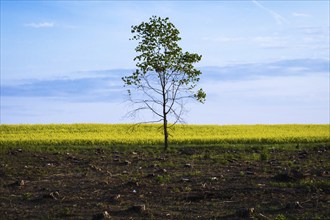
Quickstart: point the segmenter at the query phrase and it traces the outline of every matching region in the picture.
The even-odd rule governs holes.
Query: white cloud
[[[219,37],[213,37],[215,38],[208,37],[204,37],[203,40],[208,41],[218,42],[223,43],[234,42],[238,42],[247,40],[246,38],[242,37],[233,37],[221,36]]]
[[[255,0],[252,0],[253,3],[257,6],[263,10],[264,10],[271,14],[274,19],[275,19],[276,23],[280,25],[287,22],[287,20],[282,16],[276,12],[262,5],[262,4]]]
[[[275,48],[277,49],[282,48],[287,48],[289,39],[288,37],[272,36],[264,36],[246,37],[234,36],[230,37],[226,36],[220,36],[218,37],[204,37],[203,40],[218,43],[243,43],[248,44],[246,43],[252,44],[250,43],[255,44],[255,43],[262,48],[268,48],[266,49]]]
[[[298,31],[304,33],[302,34],[317,36],[326,36],[328,37],[329,36],[328,32],[329,34],[329,30],[328,28],[330,27],[318,27],[309,26],[305,27],[300,27],[297,29]]]
[[[24,26],[34,28],[51,28],[55,26],[55,23],[53,22],[42,22],[36,23],[32,22],[34,23],[29,23],[24,25]]]
[[[294,13],[293,11],[292,16],[297,17],[311,17],[311,15],[310,14],[295,12]]]
[[[272,36],[258,36],[253,38],[252,41],[257,43],[263,48],[287,48],[288,46],[288,39],[284,37]]]

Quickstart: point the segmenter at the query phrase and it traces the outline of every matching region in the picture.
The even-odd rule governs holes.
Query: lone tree
[[[151,122],[163,122],[164,144],[165,151],[168,147],[168,120],[173,118],[173,123],[182,122],[182,116],[184,109],[184,100],[192,98],[204,104],[206,93],[201,89],[195,90],[196,85],[202,72],[194,68],[193,64],[199,62],[202,56],[195,53],[183,52],[178,43],[181,39],[179,36],[179,30],[169,21],[169,17],[164,19],[153,15],[148,22],[142,22],[140,25],[132,26],[131,32],[135,35],[129,40],[136,40],[140,42],[135,49],[138,54],[134,59],[137,69],[129,76],[122,77],[125,86],[129,86],[135,89],[135,97],[133,97],[133,93],[128,89],[129,100],[138,106],[132,111],[136,113],[142,110],[150,110],[158,119]]]

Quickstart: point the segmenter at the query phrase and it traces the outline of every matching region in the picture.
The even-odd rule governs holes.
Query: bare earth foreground
[[[87,148],[69,151],[63,150],[30,151],[18,148],[6,150],[0,154],[0,219],[170,219],[319,219],[330,218],[329,143],[326,144],[308,144],[301,146],[268,145],[209,147],[175,147],[165,154],[159,147],[141,148],[136,147],[116,148]]]

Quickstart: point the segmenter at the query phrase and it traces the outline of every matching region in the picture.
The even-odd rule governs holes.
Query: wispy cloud
[[[286,37],[274,36],[257,36],[259,37],[254,37],[252,40],[252,42],[259,44],[259,46],[263,48],[274,49],[281,49],[288,48],[288,40],[290,40]]]
[[[204,37],[203,40],[208,41],[218,42],[223,43],[234,42],[238,42],[246,40],[246,38],[242,37],[233,37],[221,36],[219,37],[213,37],[215,38],[209,37]]]
[[[265,11],[272,15],[273,18],[275,19],[276,23],[280,25],[287,22],[287,20],[282,16],[278,13],[262,5],[262,4],[255,0],[252,0],[253,3],[260,8]]]
[[[328,28],[322,27],[315,27],[311,26],[307,26],[305,27],[301,27],[297,28],[298,31],[303,33],[303,34],[315,36],[328,36],[329,30],[326,29]]]
[[[276,36],[265,36],[245,37],[238,37],[240,36],[235,37],[229,36],[231,37],[225,36],[220,36],[218,37],[204,37],[203,40],[218,43],[223,43],[227,44],[230,43],[243,43],[248,44],[246,43],[252,44],[256,44],[262,48],[271,49],[281,49],[288,48],[289,44],[288,43],[290,39],[288,37]]]
[[[30,23],[24,24],[25,27],[38,28],[51,28],[55,26],[55,23],[53,22],[41,22],[37,23],[33,22],[34,23]]]
[[[125,91],[121,83],[121,77],[127,72],[131,72],[134,70],[106,70],[104,71],[88,71],[85,73],[80,73],[80,77],[76,76],[54,79],[32,79],[24,81],[21,81],[15,84],[2,85],[1,95],[4,97],[48,97],[66,99],[72,101],[84,101],[93,102],[103,100],[111,101],[120,99],[122,95]]]
[[[294,13],[293,11],[292,16],[297,17],[311,17],[311,15],[310,14],[295,12]]]

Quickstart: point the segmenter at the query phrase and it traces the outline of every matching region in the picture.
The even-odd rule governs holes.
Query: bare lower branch
[[[147,101],[144,102],[145,104],[149,109],[150,110],[155,114],[160,117],[163,118],[164,118],[164,115],[162,115],[157,112],[156,111],[156,110],[149,105]]]

